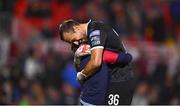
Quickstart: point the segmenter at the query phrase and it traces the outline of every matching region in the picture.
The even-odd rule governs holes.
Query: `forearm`
[[[119,66],[122,66],[120,65],[124,66],[128,64],[132,61],[132,57],[131,54],[123,52],[119,52],[119,53],[107,50],[105,50],[103,54],[103,61],[106,63],[115,64]]]
[[[85,75],[87,76],[85,77],[88,77],[95,73],[99,68],[101,66],[97,65],[96,65],[92,62],[94,61],[89,61],[85,67],[81,72]]]
[[[92,50],[91,55],[91,56],[90,60],[84,68],[83,70],[82,68],[82,71],[77,73],[77,79],[82,85],[86,79],[92,75],[97,71],[98,71],[99,67],[100,68],[102,60],[103,49],[97,49],[99,48]]]
[[[91,61],[89,61],[83,70],[77,73],[77,77],[75,78],[81,83],[79,84],[84,84],[85,81],[97,71],[98,71],[98,70],[100,66],[94,65],[95,64]]]
[[[102,62],[102,59],[103,49],[94,49],[96,50],[92,51],[90,60],[85,67],[81,72],[88,77],[95,73],[100,67]]]

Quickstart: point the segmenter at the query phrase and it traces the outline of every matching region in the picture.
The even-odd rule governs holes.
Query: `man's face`
[[[71,45],[74,44],[78,45],[84,41],[85,41],[85,37],[86,37],[83,32],[79,26],[75,26],[74,29],[74,31],[72,32],[64,32],[64,41],[70,43]]]

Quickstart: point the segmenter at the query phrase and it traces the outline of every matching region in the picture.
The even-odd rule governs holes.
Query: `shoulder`
[[[101,32],[99,31],[103,29],[103,25],[104,27],[105,25],[106,24],[100,21],[97,21],[91,20],[88,25],[88,35],[90,35],[92,33],[96,33]]]
[[[105,23],[101,21],[99,21],[91,20],[89,23],[89,28],[91,29],[95,28],[99,28],[104,25],[105,25]]]

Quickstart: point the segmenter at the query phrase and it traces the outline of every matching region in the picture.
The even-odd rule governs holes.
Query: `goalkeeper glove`
[[[80,64],[80,58],[84,56],[89,55],[91,54],[90,47],[90,45],[86,44],[81,44],[77,50],[75,51],[74,56],[74,63],[76,64]]]

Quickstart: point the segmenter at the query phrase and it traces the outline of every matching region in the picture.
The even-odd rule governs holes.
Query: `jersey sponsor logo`
[[[94,36],[91,38],[91,42],[92,46],[95,46],[100,44],[100,36]]]
[[[100,36],[94,36],[91,38],[91,42],[94,41],[100,41]]]
[[[92,37],[96,35],[100,35],[100,30],[95,30],[90,33],[90,37]]]
[[[100,41],[93,41],[92,44],[92,46],[95,46],[100,44]]]

